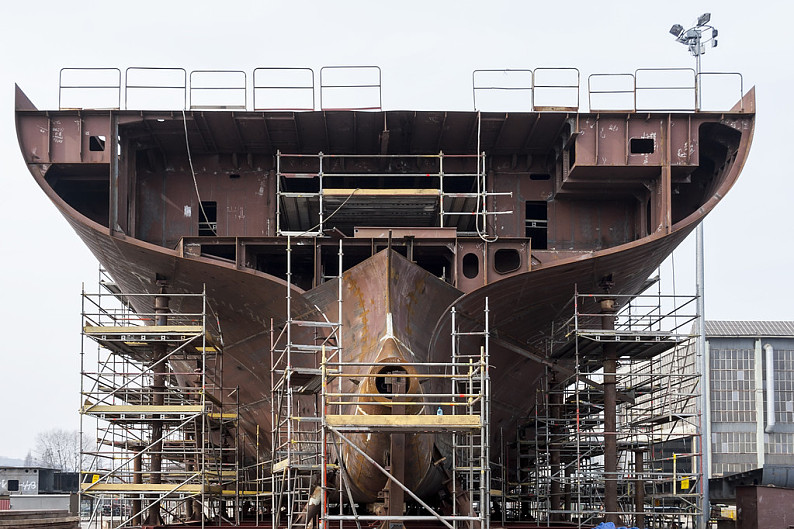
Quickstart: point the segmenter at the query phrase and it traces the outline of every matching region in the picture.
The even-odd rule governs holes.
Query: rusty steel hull
[[[342,316],[338,314],[338,280],[332,280],[304,294],[306,299],[334,321],[342,321],[343,362],[349,363],[344,369],[350,375],[374,373],[380,369],[372,363],[401,365],[427,361],[427,338],[431,335],[434,324],[455,300],[461,295],[460,291],[447,284],[390,249],[386,249],[344,272],[342,279]],[[413,462],[405,470],[405,485],[419,495],[431,496],[441,485],[443,477],[441,471],[432,465],[434,436],[426,433],[410,433],[405,435],[405,460]],[[346,470],[352,479],[350,484],[353,495],[360,501],[368,503],[377,501],[379,492],[387,485],[387,479],[353,449],[342,446]],[[351,434],[350,438],[356,446],[377,461],[390,449],[390,434],[371,432],[366,434]],[[355,405],[344,405],[342,414],[392,414],[391,399],[386,396],[361,396]],[[372,377],[363,377],[355,382],[349,377],[340,380],[341,393],[373,395],[379,393]],[[421,394],[428,392],[420,387],[416,369],[407,366],[412,375],[405,393],[417,396],[409,400],[422,404]],[[429,406],[417,405],[406,409],[407,414],[434,414],[436,410]]]
[[[387,357],[401,361],[449,361],[450,351],[450,309],[455,306],[466,328],[481,328],[486,297],[489,301],[492,335],[492,432],[512,432],[534,403],[537,382],[548,362],[567,363],[570,359],[548,357],[544,342],[553,324],[568,318],[564,309],[576,290],[596,293],[605,277],[614,282],[613,293],[635,295],[648,277],[719,201],[736,181],[749,152],[754,123],[754,94],[750,93],[734,113],[634,116],[523,113],[489,117],[483,128],[483,149],[493,153],[491,191],[511,194],[488,197],[490,209],[518,212],[492,227],[501,239],[491,242],[457,234],[454,226],[410,228],[401,223],[400,248],[412,260],[403,257],[372,229],[365,238],[342,232],[344,246],[355,262],[344,264],[342,315],[337,314],[337,280],[325,281],[322,267],[333,261],[322,253],[337,244],[328,237],[302,238],[298,280],[291,284],[293,318],[308,319],[322,316],[341,321],[346,359],[374,362]],[[205,292],[224,329],[225,383],[239,387],[245,427],[271,431],[270,327],[285,323],[287,284],[276,263],[284,263],[284,238],[274,233],[276,211],[273,155],[277,147],[309,153],[318,151],[375,154],[384,149],[378,127],[385,123],[393,130],[387,152],[470,152],[477,113],[316,113],[288,116],[263,113],[191,113],[199,167],[195,185],[211,190],[207,196],[227,205],[213,237],[202,237],[188,213],[197,206],[185,160],[181,115],[109,111],[48,113],[37,110],[19,90],[17,94],[17,128],[22,153],[35,180],[123,291],[156,293],[156,278],[165,279],[171,292]],[[425,435],[408,442],[411,484],[429,494],[441,482],[432,474],[429,455],[434,439]],[[351,460],[358,499],[375,502],[372,492],[383,487],[383,478],[364,462]],[[548,203],[547,248],[534,248],[529,230],[530,205]],[[620,139],[653,134],[660,148],[643,155],[632,155]],[[119,137],[100,153],[90,149],[85,137]],[[294,120],[299,137],[274,127],[275,119]],[[384,354],[383,341],[392,335],[401,345]],[[52,142],[55,125],[65,130],[65,142]],[[370,452],[382,452],[386,438],[375,438]],[[392,207],[420,207],[402,196]],[[256,136],[259,121],[270,127],[266,138]],[[477,269],[467,269],[467,255],[479,256]],[[350,207],[365,207],[367,201],[358,197]],[[500,262],[499,250],[509,250],[509,260]]]

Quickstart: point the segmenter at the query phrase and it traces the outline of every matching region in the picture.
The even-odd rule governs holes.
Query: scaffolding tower
[[[490,528],[491,465],[490,458],[490,379],[488,371],[490,354],[489,347],[490,326],[489,321],[489,300],[486,296],[484,308],[484,328],[479,331],[462,331],[458,328],[455,307],[451,308],[452,336],[452,364],[450,368],[453,400],[465,406],[452,407],[456,414],[479,418],[479,428],[453,430],[453,498],[469,495],[469,505],[458,501],[453,502],[453,516],[472,516],[477,505],[477,528]],[[453,525],[459,528],[461,522],[455,521]],[[460,395],[469,395],[464,401]],[[475,524],[466,524],[470,527]]]
[[[487,236],[492,217],[514,213],[493,208],[493,199],[499,196],[512,196],[512,192],[489,191],[485,153],[473,154],[383,154],[290,154],[276,151],[277,234],[284,236],[322,236],[331,215],[335,216],[334,226],[352,228],[363,215],[372,226],[387,225],[378,222],[388,220],[383,214],[392,215],[398,210],[403,219],[402,226],[418,226],[457,230],[458,236]],[[360,162],[377,160],[384,169],[381,173],[359,169]]]
[[[572,521],[579,527],[590,527],[605,519],[642,527],[693,527],[702,510],[699,412],[700,375],[695,368],[695,297],[657,294],[634,296],[603,294],[577,294],[571,299],[572,317],[553,333],[549,356],[560,365],[570,365],[572,370],[547,368],[532,416],[518,426],[515,459],[515,480],[512,484],[515,518],[551,523]],[[610,405],[610,384],[614,404]]]
[[[272,423],[270,475],[272,495],[272,523],[275,528],[281,522],[282,510],[288,527],[306,527],[308,520],[298,520],[312,493],[312,480],[323,464],[321,446],[322,440],[319,401],[322,379],[320,358],[327,354],[332,361],[340,358],[342,349],[341,319],[342,311],[342,243],[340,239],[338,254],[338,280],[337,321],[332,321],[318,309],[317,317],[311,320],[293,317],[292,296],[292,239],[288,236],[286,251],[287,266],[286,321],[277,336],[271,324],[271,351]]]
[[[227,500],[239,501],[238,476],[237,392],[223,386],[222,343],[218,321],[208,318],[209,309],[205,294],[167,294],[163,285],[159,294],[138,294],[122,292],[112,280],[101,271],[99,293],[82,293],[81,406],[81,435],[96,426],[95,445],[81,451],[81,499],[92,506],[84,527],[124,527],[136,525],[192,521],[201,523],[226,517]],[[92,342],[96,345],[96,358],[89,354]]]
[[[362,522],[383,527],[398,527],[408,522],[438,521],[449,529],[489,528],[490,495],[489,442],[490,382],[488,364],[489,312],[486,298],[484,313],[484,330],[460,331],[452,308],[452,354],[449,362],[403,362],[389,365],[386,371],[370,369],[385,364],[337,361],[323,356],[321,404],[322,436],[322,478],[321,519],[325,528],[329,522],[354,521],[360,527]],[[443,513],[430,506],[402,482],[401,467],[404,460],[398,446],[405,446],[407,436],[433,434],[436,446],[444,446],[433,463],[445,474],[451,512]],[[359,514],[351,497],[349,477],[341,456],[345,450],[365,460],[386,478],[383,513]],[[365,382],[367,378],[390,380],[390,390],[385,404],[389,414],[343,413],[352,408],[363,406],[364,399],[383,397],[382,393],[363,393],[359,390],[343,392],[342,385],[333,383],[347,377],[359,379],[358,387],[376,387]],[[358,446],[354,436],[384,433],[391,435],[390,459],[385,465],[377,461]],[[341,483],[337,514],[328,507],[326,473],[331,453],[338,457]],[[407,388],[418,387],[421,380],[435,380],[430,393],[411,393]],[[411,512],[395,512],[402,504],[403,498],[418,506]],[[343,507],[345,494],[353,514],[345,514]],[[393,504],[389,500],[396,495],[400,499]]]

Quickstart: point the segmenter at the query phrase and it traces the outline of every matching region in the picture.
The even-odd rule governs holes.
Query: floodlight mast
[[[717,38],[718,34],[718,30],[709,24],[711,13],[704,13],[698,17],[696,25],[690,28],[685,30],[682,25],[676,24],[670,28],[670,33],[675,36],[677,41],[687,46],[688,50],[696,59],[695,96],[695,110],[699,112],[701,105],[700,81],[701,71],[701,55],[705,53],[706,49],[706,44],[711,43],[711,47],[716,47],[718,43]],[[704,39],[703,36],[704,31],[709,29],[711,30],[710,36]]]
[[[698,330],[697,344],[698,366],[701,375],[700,384],[701,388],[700,413],[700,434],[701,470],[700,489],[702,494],[701,513],[697,524],[700,529],[707,529],[710,516],[710,493],[709,486],[710,464],[709,450],[711,441],[709,419],[707,415],[709,395],[708,391],[709,371],[709,363],[706,353],[704,281],[704,223],[702,220],[696,229],[696,267]],[[696,59],[695,94],[695,111],[699,111],[701,106],[700,87],[701,65],[701,55],[705,53],[706,43],[711,42],[711,47],[716,47],[718,30],[710,25],[710,13],[705,13],[698,17],[696,26],[686,30],[679,24],[675,24],[670,30],[678,42],[687,45],[690,52]],[[711,36],[704,41],[702,35],[705,29],[711,29]]]

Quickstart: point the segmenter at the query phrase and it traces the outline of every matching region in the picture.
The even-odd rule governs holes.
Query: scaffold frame
[[[239,504],[238,417],[239,404],[236,390],[223,387],[222,339],[219,320],[211,320],[205,293],[185,294],[166,293],[164,284],[157,294],[122,293],[105,271],[100,271],[100,290],[95,293],[82,292],[81,401],[81,435],[95,422],[96,445],[82,452],[80,497],[91,504],[85,527],[126,527],[156,520],[171,522],[193,520],[202,524],[225,517],[224,505],[229,499]],[[90,343],[96,344],[96,358],[91,358],[88,353]]]
[[[276,231],[281,236],[322,236],[328,219],[349,201],[361,198],[399,208],[420,218],[423,224],[431,227],[456,229],[459,236],[489,236],[489,217],[514,213],[494,208],[491,202],[496,196],[512,196],[512,192],[497,192],[488,189],[485,153],[448,155],[441,151],[435,154],[323,154],[293,154],[276,151]],[[344,168],[362,159],[379,160],[384,164],[400,166],[401,170],[392,172],[359,172]],[[421,186],[415,185],[402,188],[366,188],[367,182],[373,179],[397,180],[415,178],[422,182]],[[472,179],[476,191],[450,191],[450,183],[467,178]],[[329,180],[335,182],[343,177],[346,182],[357,182],[354,187],[340,187],[328,184]],[[475,167],[467,170],[458,167],[475,158]],[[300,190],[289,182],[303,182]],[[473,217],[475,230],[467,229]],[[415,168],[404,169],[409,165]]]
[[[402,362],[397,364],[402,370],[393,374],[367,371],[360,368],[382,365],[378,363],[333,361],[323,356],[322,369],[323,481],[323,499],[321,505],[321,527],[328,527],[328,523],[349,521],[374,523],[439,522],[449,529],[488,528],[490,520],[489,418],[490,408],[489,346],[489,312],[486,298],[484,331],[458,331],[454,306],[452,312],[452,354],[449,362]],[[437,512],[404,484],[384,465],[374,460],[352,441],[349,434],[374,433],[409,434],[433,432],[452,435],[450,473],[452,513],[448,515]],[[340,462],[345,458],[339,456],[344,449],[352,450],[385,476],[389,485],[393,484],[414,501],[424,514],[393,513],[361,515],[353,507],[353,514],[343,514],[341,508],[338,514],[329,513],[325,492],[330,442]],[[416,394],[398,391],[391,393],[389,403],[378,403],[401,413],[380,415],[329,413],[329,410],[342,410],[350,406],[361,406],[361,399],[379,395],[364,393],[330,389],[335,382],[345,377],[363,379],[374,377],[402,380],[406,388],[411,386],[404,380],[434,378],[442,385],[449,384],[450,392]],[[472,352],[471,347],[461,347],[460,339],[473,338],[483,342]],[[344,464],[340,464],[342,488],[350,496],[350,489]]]
[[[318,396],[321,389],[322,373],[319,358],[329,352],[332,359],[340,359],[342,352],[342,291],[343,249],[341,239],[338,246],[337,307],[338,321],[332,321],[318,309],[319,319],[294,319],[292,311],[292,239],[288,236],[286,250],[286,321],[277,335],[275,324],[271,321],[271,390],[272,394],[271,417],[271,457],[266,470],[270,477],[271,491],[271,521],[274,528],[280,523],[283,509],[288,527],[305,527],[308,521],[298,522],[298,518],[305,508],[311,494],[312,476],[320,469],[322,462],[322,437]]]
[[[531,417],[517,427],[516,480],[513,484],[514,518],[533,518],[541,523],[572,522],[581,528],[595,525],[610,515],[624,523],[648,528],[667,527],[674,522],[683,527],[693,527],[702,510],[700,455],[700,413],[698,402],[702,379],[695,366],[695,296],[665,295],[660,292],[638,296],[575,293],[569,305],[572,317],[552,332],[548,355],[559,362],[570,361],[574,367],[573,374],[547,367]],[[605,385],[612,376],[616,389],[616,426],[613,434],[605,426]],[[606,438],[614,434],[617,462],[615,474],[605,468]],[[607,370],[604,363],[604,344],[612,344],[618,360],[614,371]],[[605,485],[609,480],[615,483],[617,510],[606,509]]]

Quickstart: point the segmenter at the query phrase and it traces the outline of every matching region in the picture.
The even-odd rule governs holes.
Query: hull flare
[[[262,441],[239,450],[246,462],[270,460],[273,476],[294,471],[296,482],[328,465],[340,464],[349,497],[364,503],[381,503],[384,495],[402,499],[403,490],[389,484],[380,467],[391,467],[416,498],[442,504],[447,491],[454,441],[449,428],[491,428],[481,450],[495,460],[517,438],[518,426],[535,407],[538,382],[548,369],[571,369],[572,358],[552,358],[547,346],[552,331],[566,322],[565,308],[575,292],[598,292],[609,279],[610,294],[630,299],[640,293],[652,273],[733,186],[749,154],[755,119],[754,88],[727,112],[639,111],[636,96],[631,110],[584,111],[574,107],[537,107],[525,112],[346,110],[269,110],[232,107],[146,111],[119,108],[38,110],[17,86],[16,119],[19,144],[30,174],[115,281],[121,294],[158,293],[165,282],[174,294],[206,291],[206,298],[223,330],[224,386],[237,387],[241,410],[238,431]],[[479,357],[488,324],[490,355],[485,367],[473,360],[467,376],[480,371],[490,388],[488,403],[460,404],[484,410],[476,425],[455,422],[456,403],[439,400],[441,394],[466,394],[459,379],[443,369],[460,345]],[[317,437],[324,410],[360,425],[379,416],[384,432],[362,426],[346,430],[351,444],[326,447]],[[280,455],[283,445],[312,445],[305,466]],[[319,378],[330,365],[329,401],[321,403]],[[422,426],[400,433],[390,417]],[[312,416],[301,427],[281,429],[298,416]],[[279,359],[299,343],[304,347],[288,360]],[[287,372],[302,384],[280,384]],[[137,311],[152,312],[143,302],[132,301]],[[476,501],[456,507],[470,513]],[[471,395],[489,388],[472,386]]]

